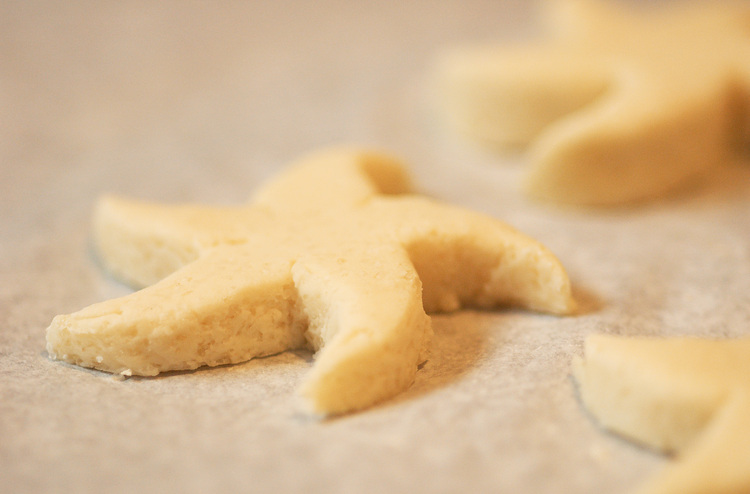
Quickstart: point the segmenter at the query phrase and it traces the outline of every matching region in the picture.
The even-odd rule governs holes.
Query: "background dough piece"
[[[446,119],[463,134],[497,147],[528,145],[531,165],[525,184],[526,191],[536,198],[563,203],[587,205],[610,205],[655,198],[724,161],[733,142],[750,139],[750,8],[721,2],[674,6],[668,10],[640,12],[617,8],[613,2],[569,0],[547,3],[547,17],[555,36],[524,46],[485,46],[458,48],[442,54],[436,69],[437,102]]]
[[[677,455],[676,462],[659,474],[639,492],[654,494],[721,494],[750,492],[750,338],[731,340],[711,340],[688,338],[651,339],[594,335],[587,339],[584,359],[574,361],[574,372],[584,404],[603,426],[647,446]]]
[[[143,290],[130,295],[90,306],[74,314],[57,316],[47,330],[48,354],[75,364],[117,373],[153,375],[166,371],[234,363],[295,348],[309,347],[317,352],[315,364],[301,390],[316,413],[342,413],[366,407],[401,392],[411,384],[433,331],[425,311],[455,310],[464,305],[488,308],[507,303],[562,315],[574,309],[567,275],[555,257],[545,247],[494,219],[404,193],[409,183],[401,166],[391,158],[373,153],[334,149],[308,156],[261,190],[253,204],[238,207],[164,206],[107,197],[98,204],[94,224],[95,244],[103,263],[114,275]]]

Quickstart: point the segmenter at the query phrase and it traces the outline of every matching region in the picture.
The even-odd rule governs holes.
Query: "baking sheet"
[[[4,492],[418,492],[629,492],[669,460],[600,430],[579,403],[569,370],[587,334],[738,336],[750,334],[750,168],[733,163],[706,176],[684,193],[644,207],[598,211],[557,208],[527,201],[517,190],[524,168],[523,155],[498,157],[463,142],[441,127],[427,105],[425,83],[431,58],[441,47],[466,40],[522,40],[534,34],[532,3],[520,1],[248,2],[3,2],[0,8],[0,490]],[[181,201],[232,204],[244,201],[256,185],[308,150],[351,142],[388,151],[408,161],[421,192],[501,218],[551,247],[569,271],[583,314],[561,318],[513,310],[469,311],[435,316],[433,352],[410,390],[381,406],[349,416],[320,421],[304,414],[294,390],[313,362],[306,352],[289,352],[239,365],[125,380],[51,361],[46,357],[44,331],[53,317],[130,291],[102,274],[88,248],[91,207],[99,193],[113,192],[166,202]]]

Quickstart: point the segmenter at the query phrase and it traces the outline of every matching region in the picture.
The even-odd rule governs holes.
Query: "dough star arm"
[[[641,489],[637,494],[742,494],[750,492],[750,395],[745,391],[730,396],[712,419],[708,427],[684,455],[679,455],[675,463],[667,467]]]
[[[458,132],[492,147],[521,146],[536,138],[550,124],[590,103],[605,90],[609,82],[608,71],[592,56],[571,56],[571,50],[565,45],[558,47],[550,42],[522,47],[483,46],[456,48],[446,52],[437,60],[435,69],[434,98],[442,115]]]
[[[272,259],[270,249],[263,255],[262,249],[250,250],[244,247],[221,246],[156,284],[123,297],[95,304],[75,313],[55,317],[47,331],[47,350],[50,356],[75,364],[111,372],[139,375],[155,375],[164,371],[194,369],[204,365],[212,366],[245,361],[251,358],[305,346],[304,333],[306,322],[304,315],[299,312],[290,270],[290,262],[268,263],[262,259]]]
[[[253,231],[262,232],[269,216],[259,208],[237,207],[214,207],[183,205],[164,205],[109,196],[104,196],[97,202],[93,223],[93,241],[96,252],[104,267],[117,278],[136,288],[152,285],[178,269],[198,258],[206,248],[220,244],[236,244],[244,242]]]
[[[718,165],[726,154],[726,128],[729,122],[726,113],[728,80],[722,81],[720,74],[699,74],[679,88],[669,86],[671,78],[664,75],[672,69],[661,66],[661,74],[645,74],[642,67],[620,70],[611,86],[595,103],[558,121],[546,129],[530,150],[531,168],[524,185],[528,193],[536,198],[564,203],[608,205],[644,200],[674,188],[705,169]],[[674,66],[679,66],[679,61],[673,61]]]
[[[308,340],[317,352],[315,365],[301,387],[301,392],[314,412],[328,415],[344,413],[368,407],[402,392],[412,384],[419,364],[424,360],[426,347],[432,335],[430,320],[422,308],[421,284],[405,252],[399,245],[375,244],[366,240],[344,253],[306,254],[296,262],[292,270],[302,309],[309,318]]]
[[[596,100],[612,84],[612,70],[605,46],[615,31],[629,37],[628,25],[633,21],[625,10],[611,3],[579,0],[550,0],[539,4],[542,23],[552,35],[537,43],[526,45],[487,45],[458,47],[447,51],[438,58],[435,69],[435,99],[444,116],[461,133],[492,146],[500,147],[525,145],[538,137],[550,125]],[[600,44],[592,39],[602,39]]]
[[[373,196],[384,194],[403,194],[411,189],[410,180],[402,164],[392,157],[376,152],[345,148],[334,148],[307,155],[296,162],[275,179],[257,191],[253,198],[253,204],[259,204],[275,211],[295,214],[322,211],[334,211],[343,208],[355,207]]]
[[[571,314],[576,306],[571,294],[570,280],[559,260],[543,245],[502,222],[488,216],[418,197],[397,198],[373,200],[369,212],[376,218],[383,216],[397,219],[396,235],[406,249],[422,281],[424,306],[427,312],[455,310],[465,306],[488,308],[503,306],[514,306],[555,314]]]

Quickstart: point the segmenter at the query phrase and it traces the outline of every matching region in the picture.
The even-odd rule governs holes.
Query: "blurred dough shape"
[[[583,205],[614,205],[651,199],[672,191],[729,157],[731,149],[750,137],[750,7],[725,3],[674,5],[669,9],[651,7],[647,12],[630,11],[611,3],[577,0],[547,1],[544,11],[551,38],[519,46],[480,46],[449,49],[438,58],[435,77],[437,104],[445,118],[461,133],[495,147],[515,147],[528,144],[530,167],[524,186],[531,196],[547,201]]]
[[[585,358],[574,361],[574,374],[578,382],[583,403],[604,427],[647,446],[676,455],[675,462],[657,475],[638,492],[645,494],[737,494],[750,492],[750,338],[731,340],[710,340],[689,338],[651,339],[594,335],[586,341]]]
[[[492,218],[407,193],[409,180],[400,164],[385,155],[337,148],[308,156],[260,190],[250,205],[237,207],[166,206],[106,197],[99,202],[94,219],[94,240],[103,265],[116,276],[141,290],[125,297],[96,304],[73,314],[55,317],[46,334],[49,355],[74,364],[129,375],[155,375],[161,372],[234,363],[291,349],[309,348],[317,352],[315,364],[300,389],[313,411],[324,414],[342,413],[367,407],[410,387],[433,332],[426,311],[450,311],[465,305],[489,308],[504,304],[561,314],[573,309],[568,277],[557,259],[539,243]]]

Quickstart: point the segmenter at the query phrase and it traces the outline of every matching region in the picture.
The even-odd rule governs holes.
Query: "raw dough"
[[[553,0],[545,5],[554,36],[533,44],[518,46],[482,46],[458,48],[443,53],[436,67],[436,101],[446,119],[463,134],[501,148],[530,144],[531,168],[524,184],[529,194],[543,200],[582,205],[612,205],[659,197],[725,160],[733,144],[750,138],[750,7],[720,2],[686,5],[636,12],[608,3],[578,0]]]
[[[47,349],[51,357],[115,373],[152,376],[165,371],[240,362],[290,349],[308,347],[318,352],[315,363],[301,390],[314,411],[325,414],[348,412],[371,405],[402,391],[412,383],[432,333],[426,311],[449,311],[463,306],[490,307],[507,304],[564,315],[573,309],[569,281],[559,261],[542,245],[494,219],[407,193],[408,177],[399,163],[389,157],[364,151],[335,149],[308,156],[261,190],[250,205],[237,207],[166,206],[106,197],[97,206],[94,224],[95,244],[103,263],[116,277],[144,290],[54,318],[47,332]]]
[[[750,492],[750,338],[722,341],[688,338],[652,339],[594,335],[586,341],[585,358],[574,361],[574,372],[584,404],[603,426],[647,446],[677,455],[676,462],[660,473],[639,492],[653,494],[737,494]]]

